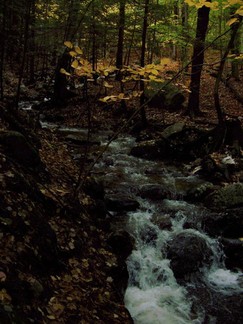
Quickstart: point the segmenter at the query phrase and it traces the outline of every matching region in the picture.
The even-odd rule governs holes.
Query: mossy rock
[[[171,111],[175,111],[181,109],[183,104],[185,100],[185,97],[178,87],[172,84],[166,85],[166,83],[150,82],[149,86],[145,89],[145,94],[146,98],[150,100],[148,104],[149,106],[159,108],[165,108]]]
[[[236,184],[231,184],[214,192],[207,196],[205,202],[208,207],[213,208],[230,208],[239,206],[243,206],[243,184],[241,183],[234,183]]]

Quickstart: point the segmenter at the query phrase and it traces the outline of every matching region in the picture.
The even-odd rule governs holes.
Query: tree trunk
[[[144,15],[143,22],[142,39],[141,56],[140,63],[141,67],[144,67],[145,65],[145,61],[146,45],[146,41],[148,22],[149,2],[149,0],[145,0],[144,7]],[[142,123],[145,128],[147,125],[147,121],[145,109],[144,105],[145,101],[145,96],[144,92],[145,88],[144,81],[141,80],[140,83],[140,91],[142,91],[142,93],[140,99],[141,110],[140,111]]]
[[[29,56],[29,83],[32,84],[34,83],[35,79],[35,54],[36,56],[35,49],[35,0],[31,0],[30,21],[30,32],[29,51],[30,51]]]
[[[209,18],[210,8],[204,6],[198,9],[197,23],[196,36],[194,44],[192,60],[191,78],[190,87],[190,92],[188,106],[188,112],[191,117],[193,117],[200,114],[199,102],[200,88],[201,74],[204,61],[204,54],[205,40],[208,26]],[[208,0],[209,3],[212,0]]]
[[[6,27],[6,0],[4,0],[2,4],[2,10],[3,16],[2,20],[1,33],[0,41],[2,46],[1,45],[0,60],[0,100],[3,100],[4,96],[3,78],[4,66],[5,51],[5,47]]]
[[[224,54],[220,63],[220,65],[214,89],[214,95],[215,107],[217,112],[219,124],[221,125],[225,123],[225,114],[220,105],[219,94],[219,85],[222,78],[223,71],[227,57],[231,49],[233,48],[234,44],[237,34],[238,31],[242,21],[242,16],[238,16],[238,21],[234,23],[231,27],[232,32],[231,35],[227,48]]]
[[[123,51],[124,37],[125,19],[125,12],[126,0],[120,0],[119,17],[119,21],[118,40],[116,58],[116,67],[119,69],[121,69],[123,65]]]
[[[24,44],[22,56],[22,61],[20,67],[18,84],[17,89],[15,104],[16,108],[18,107],[20,96],[21,85],[23,78],[24,74],[24,70],[26,59],[27,48],[28,46],[29,32],[30,16],[31,4],[29,1],[26,8],[25,16],[25,20],[24,37]]]

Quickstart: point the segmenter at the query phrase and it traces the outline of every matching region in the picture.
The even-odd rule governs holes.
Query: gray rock
[[[176,279],[187,279],[193,273],[197,272],[200,268],[206,264],[210,264],[211,260],[211,249],[203,238],[195,234],[188,232],[184,232],[175,236],[173,240],[170,243],[168,249],[168,257],[171,261],[171,267],[175,275]]]
[[[225,264],[227,268],[232,269],[237,269],[235,268],[241,269],[242,272],[243,270],[243,241],[236,239],[222,238],[221,241],[226,258],[225,260]]]
[[[162,230],[170,230],[172,226],[171,218],[170,216],[166,214],[164,215],[158,214],[154,214],[151,219],[152,223],[156,225]]]
[[[243,207],[239,208],[229,209],[223,212],[219,213],[207,213],[207,215],[203,216],[202,222],[202,226],[205,232],[207,232],[211,236],[218,237],[216,236],[221,236],[229,238],[234,238],[236,239],[242,236],[243,230]]]
[[[241,183],[234,183],[236,184],[231,184],[212,193],[206,197],[205,202],[206,206],[210,207],[211,208],[230,208],[234,207],[241,206],[243,205],[243,184]]]
[[[166,139],[170,137],[171,135],[181,132],[185,126],[185,123],[183,122],[180,122],[176,123],[167,127],[161,134],[162,137]]]
[[[161,200],[168,197],[169,194],[167,190],[162,186],[158,184],[149,184],[142,186],[139,192],[139,195],[143,198],[154,200]]]
[[[72,143],[78,145],[88,145],[92,146],[93,145],[98,145],[98,147],[101,143],[100,141],[90,140],[88,140],[86,135],[76,134],[70,134],[66,136],[66,140],[67,140]]]
[[[130,154],[136,157],[139,157],[147,159],[155,159],[163,157],[163,156],[166,157],[167,151],[167,144],[165,140],[147,140],[149,141],[144,141],[139,143],[131,149],[131,150]]]
[[[134,199],[129,196],[121,194],[114,194],[107,196],[105,200],[107,208],[110,211],[135,211],[138,207],[139,209],[139,203]]]

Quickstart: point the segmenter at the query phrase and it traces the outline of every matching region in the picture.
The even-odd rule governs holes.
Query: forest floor
[[[6,154],[5,150],[0,145],[0,180],[3,185],[0,189],[0,236],[1,240],[0,255],[0,323],[132,323],[131,319],[123,304],[122,296],[118,292],[111,274],[113,269],[117,267],[117,259],[107,244],[108,231],[103,224],[98,224],[94,216],[90,216],[89,208],[94,203],[92,199],[82,192],[74,199],[74,185],[77,184],[80,173],[80,166],[72,158],[67,143],[52,130],[41,129],[37,127],[35,132],[41,143],[40,155],[44,170],[23,167]],[[108,129],[117,130],[127,122],[128,115],[120,114],[116,108],[103,108],[90,100],[89,104],[74,97],[68,106],[59,110],[53,108],[47,112],[49,116],[59,117],[61,125],[88,127],[88,112],[92,107],[91,124],[94,129]],[[205,114],[192,120],[181,111],[172,112],[149,108],[145,109],[150,123],[170,124],[180,121],[198,127],[210,128],[218,123],[214,106],[213,93],[215,78],[206,73],[202,75],[201,98],[201,110]],[[220,103],[228,115],[239,117],[243,123],[243,106],[227,86],[221,81],[220,88]],[[21,190],[21,183],[18,179],[19,174],[26,178],[35,188],[38,198],[27,190]],[[242,82],[236,81],[232,84],[243,98]],[[11,126],[0,118],[0,130],[8,130]],[[49,268],[50,256],[58,258],[53,267]],[[52,247],[47,245],[54,244],[59,252],[51,254]],[[50,236],[54,234],[56,239],[47,237],[46,230],[51,232]],[[43,219],[40,223],[33,224],[33,214],[35,220]],[[134,102],[131,108],[131,112],[138,103]],[[46,246],[41,246],[42,236]],[[41,267],[42,260],[47,270]]]

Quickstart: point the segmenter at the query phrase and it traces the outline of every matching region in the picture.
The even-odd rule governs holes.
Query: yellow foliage
[[[64,44],[65,46],[71,49],[73,48],[73,44],[69,41],[65,41]]]
[[[83,51],[78,47],[80,46],[75,46],[74,49],[77,54],[82,55],[83,53]]]
[[[231,18],[227,23],[228,26],[230,26],[239,20],[237,19],[239,18]]]
[[[61,68],[60,71],[60,73],[64,74],[68,76],[70,76],[72,75],[63,68]]]

